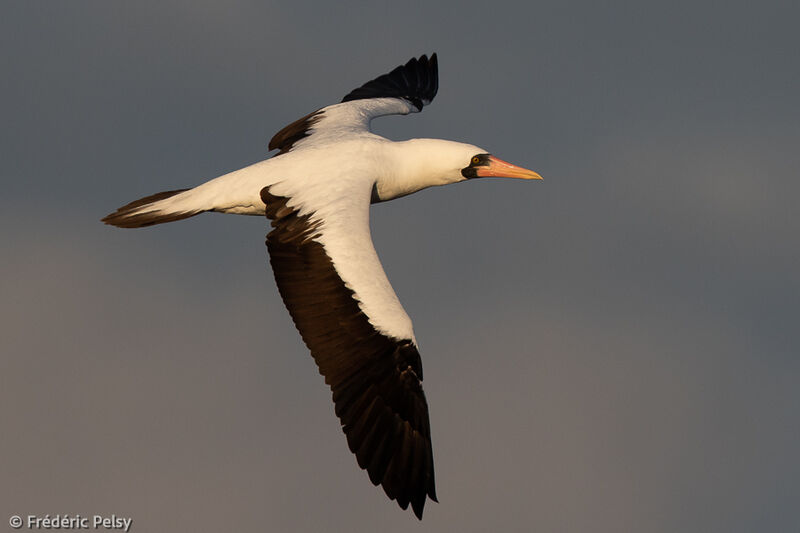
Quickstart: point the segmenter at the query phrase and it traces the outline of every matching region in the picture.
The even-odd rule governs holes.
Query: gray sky
[[[362,531],[713,532],[792,531],[800,530],[800,338],[800,217],[796,208],[800,190],[800,78],[796,2],[539,2],[527,7],[505,2],[384,3],[150,2],[71,2],[4,2],[1,21],[0,236],[4,251],[0,263],[0,521],[14,514],[112,514],[134,518],[132,531]],[[414,322],[425,369],[440,504],[428,504],[422,524],[388,500],[356,465],[333,413],[330,395],[281,303],[265,256],[266,219],[212,215],[138,231],[104,227],[98,219],[128,201],[162,190],[187,187],[262,159],[274,131],[414,56],[435,51],[441,56],[438,99],[420,115],[376,121],[377,131],[392,138],[438,137],[470,142],[543,175],[545,181],[485,180],[425,191],[372,209],[373,238],[393,285]]]

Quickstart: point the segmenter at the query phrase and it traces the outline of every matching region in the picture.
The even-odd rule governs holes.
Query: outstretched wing
[[[266,241],[278,289],[295,324],[332,391],[336,414],[340,419],[350,450],[355,454],[360,467],[366,469],[373,484],[382,486],[388,497],[406,509],[410,503],[416,516],[420,519],[427,496],[436,502],[432,451],[427,404],[422,387],[422,368],[410,321],[398,301],[378,260],[369,235],[368,215],[370,190],[341,196],[348,206],[321,206],[321,210],[294,207],[290,198],[274,194],[266,187],[260,192],[273,228]]]
[[[403,115],[420,111],[433,100],[438,90],[438,63],[437,56],[434,52],[429,59],[426,55],[410,59],[406,64],[397,67],[389,73],[379,76],[347,94],[340,104],[331,105],[309,114],[288,125],[275,134],[269,144],[269,150],[278,149],[280,155],[301,146],[318,141],[324,141],[334,135],[340,138],[344,135],[361,133],[369,131],[369,123],[373,118],[393,114]]]

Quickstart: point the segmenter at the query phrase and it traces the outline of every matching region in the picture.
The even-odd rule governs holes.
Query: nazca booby
[[[422,366],[412,324],[389,283],[372,244],[369,227],[369,204],[390,200],[430,187],[490,176],[541,180],[539,174],[500,160],[477,146],[444,140],[418,138],[396,143],[370,132],[370,120],[383,115],[416,113],[432,101],[438,90],[437,54],[414,59],[348,93],[340,103],[319,109],[286,126],[272,137],[268,148],[279,152],[270,158],[209,181],[194,188],[162,192],[131,202],[102,219],[104,223],[125,228],[142,227],[187,218],[206,211],[265,216],[273,222],[266,243],[279,292],[294,322],[332,392],[334,405],[351,451],[372,482],[405,510],[410,503],[416,516],[421,519],[426,497],[436,501],[428,407],[422,388]]]

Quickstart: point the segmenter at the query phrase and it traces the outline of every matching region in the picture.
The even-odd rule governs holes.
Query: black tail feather
[[[140,211],[140,208],[171,197],[189,190],[190,189],[181,189],[179,190],[165,191],[138,199],[117,209],[115,212],[108,215],[101,220],[106,224],[124,228],[131,228],[144,227],[162,223],[185,219],[197,214],[201,211],[191,211],[167,212],[156,209]]]

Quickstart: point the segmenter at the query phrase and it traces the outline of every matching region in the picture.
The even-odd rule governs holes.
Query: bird
[[[432,187],[490,177],[541,180],[540,174],[504,161],[478,146],[446,140],[419,138],[394,142],[370,131],[370,122],[379,116],[415,114],[431,103],[438,91],[438,59],[435,53],[413,59],[347,93],[341,101],[307,114],[275,133],[267,148],[278,152],[266,159],[191,188],[165,191],[130,202],[102,219],[103,223],[123,228],[144,227],[189,218],[204,212],[265,216],[272,222],[265,242],[279,293],[294,323],[332,393],[335,414],[339,418],[349,448],[374,485],[381,485],[386,495],[405,511],[409,506],[420,521],[427,498],[437,503],[428,405],[422,386],[423,375],[421,358],[411,322],[389,282],[372,243],[369,224],[370,205],[395,199]]]

